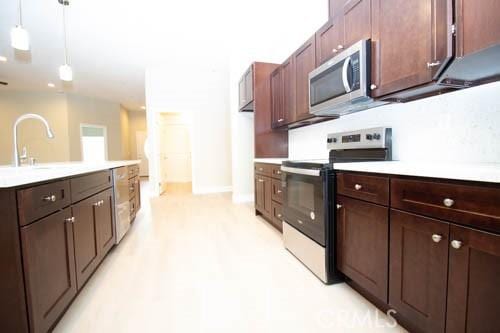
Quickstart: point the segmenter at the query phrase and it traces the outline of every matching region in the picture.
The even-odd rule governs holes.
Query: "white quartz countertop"
[[[139,164],[141,160],[128,160],[124,161],[111,161],[100,163],[92,164],[80,162],[55,163],[49,164],[41,164],[33,166],[14,167],[8,166],[0,166],[0,188],[9,188],[47,181],[56,179],[70,177],[88,173],[117,168],[124,166]]]
[[[283,161],[285,161],[289,159],[287,158],[256,158],[255,157],[254,162],[258,163],[262,163],[277,164],[281,165]]]
[[[387,162],[367,162],[345,163],[338,163],[334,164],[334,169],[339,170],[365,172],[399,175],[436,178],[459,180],[496,183],[500,183],[500,163],[437,163],[389,161]]]

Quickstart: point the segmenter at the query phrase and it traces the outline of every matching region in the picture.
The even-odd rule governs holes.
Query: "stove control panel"
[[[333,133],[328,135],[327,140],[327,146],[329,150],[363,149],[380,148],[386,148],[390,147],[392,142],[392,129],[387,127],[379,127],[377,128],[365,129],[349,132]]]

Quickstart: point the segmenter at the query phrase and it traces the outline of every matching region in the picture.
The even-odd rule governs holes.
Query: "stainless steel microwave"
[[[317,116],[339,116],[381,105],[386,103],[376,101],[371,98],[369,87],[371,80],[370,73],[371,55],[370,40],[361,40],[344,51],[331,59],[316,69],[309,74],[309,112]]]

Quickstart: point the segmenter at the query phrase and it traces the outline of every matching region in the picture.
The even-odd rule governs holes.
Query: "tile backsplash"
[[[466,163],[471,162],[500,163],[500,81],[491,84],[424,99],[418,101],[402,104],[392,104],[356,113],[334,120],[290,131],[289,136],[289,153],[290,159],[304,159],[327,158],[326,138],[328,133],[347,131],[365,128],[384,126],[393,127],[393,160],[409,161],[460,162]]]

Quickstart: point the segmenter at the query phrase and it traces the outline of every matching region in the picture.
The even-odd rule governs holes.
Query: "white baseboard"
[[[238,204],[246,203],[250,203],[254,202],[254,195],[253,193],[247,194],[234,194],[233,192],[233,197],[232,199],[233,203]]]
[[[214,187],[194,188],[193,186],[193,194],[198,195],[205,194],[222,193],[231,192],[232,190],[232,186],[222,186],[220,187]]]

